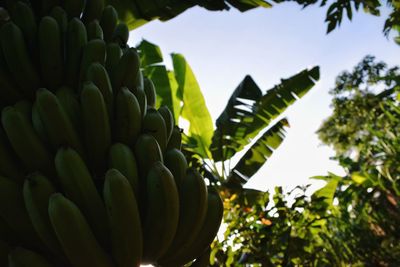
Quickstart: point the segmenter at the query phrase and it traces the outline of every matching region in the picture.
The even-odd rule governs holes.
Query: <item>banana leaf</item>
[[[251,77],[248,74],[235,90],[231,96],[225,108],[216,121],[216,130],[212,138],[212,143],[210,148],[214,161],[219,161],[231,158],[231,157],[245,145],[248,144],[248,140],[243,140],[244,136],[247,131],[248,124],[253,121],[254,115],[252,112],[252,107],[262,98],[262,91],[257,85]]]
[[[226,107],[217,120],[216,127],[210,148],[214,161],[224,161],[229,159],[251,142],[255,137],[277,117],[281,114],[292,104],[308,92],[315,84],[319,77],[319,67],[315,67],[310,70],[306,69],[295,75],[287,79],[282,79],[280,84],[267,91],[265,95],[261,96],[259,88],[251,78],[247,76],[234,92],[231,97]]]
[[[181,110],[180,103],[182,101],[181,94],[178,94],[178,85],[175,79],[175,75],[173,71],[167,69],[163,61],[163,56],[160,48],[156,45],[145,40],[143,40],[137,47],[140,57],[142,69],[144,74],[147,78],[151,79],[155,86],[157,95],[157,100],[156,107],[167,106],[173,113],[175,121],[177,122],[179,118]]]
[[[183,104],[180,115],[189,122],[189,128],[187,134],[188,137],[195,140],[197,146],[193,148],[192,152],[195,152],[203,158],[211,158],[211,154],[209,150],[214,129],[211,117],[198,83],[189,65],[181,54],[171,54],[172,58],[175,76],[178,86],[178,90],[177,94],[182,96],[182,100]]]
[[[161,50],[158,46],[147,41],[143,40],[137,47],[140,55],[141,63],[145,76],[152,80],[156,88],[157,98],[157,108],[165,104],[173,113],[175,121],[179,124],[179,117],[186,119],[189,123],[189,128],[185,136],[186,148],[190,151],[197,154],[203,158],[210,158],[211,154],[209,148],[214,130],[212,120],[207,107],[203,96],[197,81],[189,65],[181,54],[171,54],[174,71],[168,70],[164,64]]]
[[[231,171],[230,176],[227,181],[228,185],[243,186],[265,163],[268,159],[273,153],[280,145],[283,141],[285,137],[285,127],[288,126],[288,122],[286,118],[279,121],[259,137],[255,142],[246,152],[243,156]]]

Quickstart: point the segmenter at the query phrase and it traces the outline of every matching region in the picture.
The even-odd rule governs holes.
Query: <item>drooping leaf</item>
[[[246,76],[244,79],[235,90],[228,101],[227,105],[216,121],[216,129],[213,136],[210,151],[211,149],[214,161],[219,161],[230,158],[243,146],[247,144],[246,140],[244,138],[249,123],[253,121],[254,116],[251,110],[255,103],[260,100],[262,93],[258,86],[250,76]]]
[[[229,182],[231,183],[243,185],[245,183],[263,166],[268,159],[279,146],[282,142],[285,136],[285,131],[284,127],[289,125],[285,118],[278,122],[264,133],[261,137],[256,140],[254,144],[250,147],[232,170],[229,178]]]
[[[198,83],[189,65],[181,54],[171,54],[172,58],[175,76],[178,86],[178,91],[177,93],[182,95],[183,105],[181,111],[181,116],[189,122],[188,136],[196,140],[198,145],[194,150],[203,158],[210,158],[211,156],[209,149],[211,142],[212,135],[214,130],[212,120],[208,109]]]

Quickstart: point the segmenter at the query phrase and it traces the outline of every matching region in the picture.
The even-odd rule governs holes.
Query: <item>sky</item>
[[[132,46],[145,39],[160,46],[166,60],[171,52],[183,54],[192,68],[204,95],[208,107],[214,122],[224,108],[232,92],[247,74],[251,75],[263,92],[278,84],[281,78],[288,78],[304,69],[319,65],[321,72],[321,78],[311,91],[287,110],[283,115],[289,120],[290,127],[283,143],[255,176],[245,186],[262,190],[269,190],[278,185],[288,189],[297,185],[312,184],[312,190],[322,186],[323,182],[308,179],[313,176],[326,175],[329,171],[342,176],[344,172],[330,157],[335,154],[330,148],[322,144],[315,133],[324,119],[331,114],[330,104],[331,96],[327,93],[334,85],[335,77],[344,70],[351,70],[365,55],[370,54],[392,66],[400,63],[400,49],[392,40],[385,37],[382,32],[386,10],[379,18],[359,12],[353,15],[352,22],[345,20],[339,28],[327,35],[324,21],[326,9],[317,7],[302,8],[294,3],[284,3],[267,10],[260,8],[243,13],[232,9],[228,12],[212,12],[199,8],[193,8],[167,22],[153,21],[131,32],[129,42]]]

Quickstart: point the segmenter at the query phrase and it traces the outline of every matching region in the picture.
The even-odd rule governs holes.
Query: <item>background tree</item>
[[[340,182],[336,191],[336,196],[338,203],[336,211],[337,220],[333,221],[331,227],[336,228],[344,238],[352,241],[347,243],[343,254],[349,262],[356,259],[371,266],[394,266],[399,265],[400,245],[399,247],[400,199],[399,185],[400,181],[400,145],[398,136],[400,135],[400,109],[399,104],[400,72],[398,67],[388,68],[384,62],[376,62],[373,56],[368,56],[350,72],[344,72],[337,77],[336,85],[331,91],[333,98],[333,113],[323,124],[318,132],[321,139],[324,143],[332,146],[336,152],[336,158],[346,170],[347,174]],[[347,223],[342,223],[338,226],[339,219]]]

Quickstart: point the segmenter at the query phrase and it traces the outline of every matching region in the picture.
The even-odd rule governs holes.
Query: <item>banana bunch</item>
[[[170,110],[165,107],[156,108],[156,93],[153,83],[142,74],[138,52],[127,44],[129,33],[127,26],[119,21],[113,6],[105,6],[103,0],[69,0],[13,1],[0,1],[0,103],[1,109],[0,142],[0,266],[123,267],[139,266],[142,262],[161,266],[181,266],[198,258],[197,263],[201,262],[221,223],[223,207],[217,190],[206,186],[204,179],[195,169],[189,166],[181,150],[181,131],[175,124]]]

